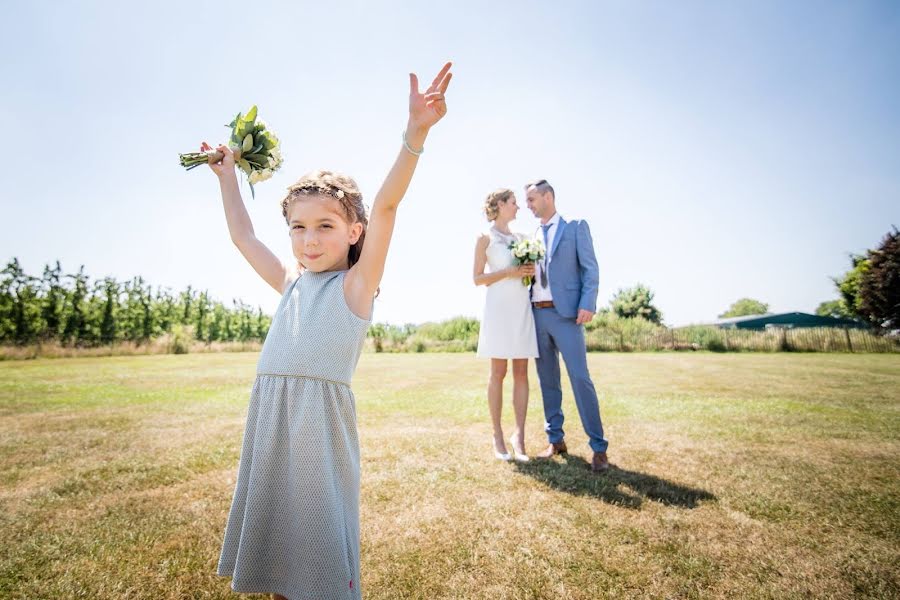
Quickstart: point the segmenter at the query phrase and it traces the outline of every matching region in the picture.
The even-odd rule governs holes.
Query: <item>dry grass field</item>
[[[898,598],[900,590],[900,356],[836,354],[697,354],[591,354],[588,359],[598,388],[614,469],[600,477],[588,471],[590,455],[568,388],[564,403],[569,457],[518,465],[493,459],[484,389],[487,365],[468,354],[364,354],[355,379],[362,457],[362,587],[365,598],[595,599],[600,598]],[[0,598],[237,598],[215,568],[236,474],[244,417],[257,354],[226,353],[0,361]],[[532,453],[544,446],[539,391],[533,370],[527,446]],[[512,413],[507,406],[503,421],[511,427]]]

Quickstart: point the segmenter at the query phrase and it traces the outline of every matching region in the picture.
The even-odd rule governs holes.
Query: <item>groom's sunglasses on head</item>
[[[537,188],[543,185],[548,185],[548,183],[546,179],[541,179],[541,180],[528,184],[527,189]]]

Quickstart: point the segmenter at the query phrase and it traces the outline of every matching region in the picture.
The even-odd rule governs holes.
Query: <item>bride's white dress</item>
[[[538,354],[537,342],[530,298],[530,289],[517,277],[509,277],[487,286],[483,316],[481,321],[478,347],[476,357],[483,358],[511,359],[518,358],[536,358]],[[512,266],[514,262],[512,254],[508,247],[509,243],[514,240],[518,241],[525,237],[520,234],[508,235],[491,228],[489,232],[490,242],[486,250],[487,262],[490,272],[496,272]]]

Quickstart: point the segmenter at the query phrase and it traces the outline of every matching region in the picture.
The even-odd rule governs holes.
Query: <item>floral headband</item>
[[[344,191],[340,189],[336,189],[330,186],[312,183],[294,186],[288,188],[290,194],[298,193],[303,194],[320,194],[329,195],[339,200],[343,199],[345,195]]]

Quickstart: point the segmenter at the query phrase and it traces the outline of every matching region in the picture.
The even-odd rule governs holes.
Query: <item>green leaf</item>
[[[240,119],[239,119],[234,129],[234,134],[238,136],[239,140],[243,140],[247,135],[252,133],[253,127],[253,122],[247,120],[247,116],[244,116]]]
[[[270,150],[277,145],[277,138],[270,132],[266,131],[257,136],[257,142],[262,144],[262,145],[266,150]]]
[[[244,138],[242,144],[242,152],[249,152],[253,147],[253,135],[248,133]]]
[[[253,105],[245,116],[245,120],[252,123],[256,120],[257,114],[257,106]]]
[[[246,159],[242,158],[237,162],[241,169],[249,176],[252,170],[250,163]]]
[[[256,154],[260,152],[264,147],[262,143],[258,143],[248,152],[251,154]],[[259,142],[259,140],[256,141]]]
[[[268,165],[268,157],[264,155],[256,154],[252,153],[250,154],[245,154],[242,158],[263,168],[266,168]]]
[[[233,129],[240,119],[241,117],[241,113],[239,112],[236,116],[232,121],[232,122],[225,126]]]
[[[251,190],[252,199],[253,197],[255,200],[255,192],[253,184],[248,181],[248,184]]]

